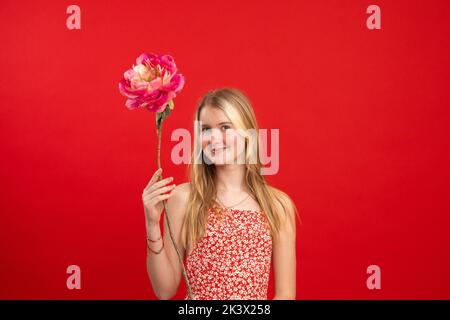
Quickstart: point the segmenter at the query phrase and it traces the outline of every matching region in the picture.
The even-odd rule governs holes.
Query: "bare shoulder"
[[[191,188],[191,184],[190,182],[187,182],[177,185],[175,188],[172,192],[173,192],[173,196],[170,198],[183,202],[187,202],[189,198]]]
[[[271,186],[269,186],[269,187],[276,196],[275,202],[279,202],[275,204],[277,205],[280,204],[284,206],[282,207],[286,207],[292,209],[296,206],[295,205],[293,201],[289,195],[283,191],[275,187]]]
[[[295,219],[295,216],[297,213],[296,207],[294,202],[290,196],[288,194],[281,190],[272,186],[269,186],[272,192],[275,196],[274,203],[275,206],[278,210],[281,219],[284,220],[284,218],[293,219]]]
[[[191,186],[190,182],[186,182],[180,184],[176,186],[172,192],[172,196],[168,199],[167,203],[170,208],[175,208],[178,210],[172,210],[172,212],[176,212],[177,215],[181,215],[184,216],[185,210],[180,210],[186,208],[188,203],[190,194]]]

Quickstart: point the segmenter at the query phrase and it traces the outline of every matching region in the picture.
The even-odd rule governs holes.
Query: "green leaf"
[[[170,106],[173,105],[172,99],[167,105],[164,111],[160,112],[156,114],[156,128],[158,129],[161,127],[162,123],[169,115],[171,110]]]

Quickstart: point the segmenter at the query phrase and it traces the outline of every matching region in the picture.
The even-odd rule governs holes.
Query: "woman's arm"
[[[284,210],[280,208],[281,212],[280,216],[281,224],[279,237],[277,241],[273,243],[273,263],[274,273],[275,291],[274,300],[296,300],[296,228],[294,206],[288,196],[284,201],[288,209],[285,215]]]
[[[152,286],[154,292],[158,299],[164,300],[171,299],[176,293],[178,289],[182,275],[181,266],[169,233],[167,222],[164,216],[164,234],[163,238],[164,244],[164,248],[159,254],[155,254],[147,250],[147,270]],[[185,250],[181,242],[181,228],[183,223],[188,196],[189,186],[187,182],[174,187],[173,194],[167,202],[166,206],[168,210],[171,227],[178,249],[183,260],[184,260]],[[160,225],[154,226],[149,229],[149,233],[152,239],[157,239],[160,235]],[[154,244],[150,243],[151,248],[156,251],[161,247],[161,240]]]

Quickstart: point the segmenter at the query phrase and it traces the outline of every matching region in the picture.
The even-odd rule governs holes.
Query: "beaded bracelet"
[[[154,250],[150,248],[149,243],[148,245],[148,241],[155,242],[156,242],[161,239],[161,235],[157,240],[152,240],[147,237],[147,247],[152,253],[157,254],[161,253],[162,249],[163,251],[164,245],[164,240],[162,243],[162,247],[157,251]]]
[[[147,240],[151,241],[152,242],[156,242],[161,239],[161,234],[160,237],[158,239],[154,240],[151,240],[147,235]]]

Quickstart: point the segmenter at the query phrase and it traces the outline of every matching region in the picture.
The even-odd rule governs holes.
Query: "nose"
[[[223,137],[222,132],[218,129],[215,128],[211,130],[210,141],[211,144],[218,143],[224,142],[223,141]]]

